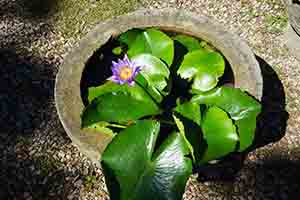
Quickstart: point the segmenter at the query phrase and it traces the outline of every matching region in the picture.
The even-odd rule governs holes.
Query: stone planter
[[[260,69],[254,55],[246,43],[242,41],[238,36],[226,32],[224,28],[216,24],[206,17],[193,14],[185,11],[168,9],[169,10],[142,10],[126,15],[114,18],[98,25],[86,36],[79,43],[65,59],[57,75],[55,93],[56,105],[60,119],[68,135],[81,151],[92,160],[98,163],[102,153],[107,145],[111,140],[111,138],[103,134],[82,131],[80,128],[81,121],[80,116],[84,106],[82,102],[80,87],[82,73],[85,67],[87,61],[99,47],[106,43],[110,38],[118,35],[132,28],[157,27],[163,30],[177,32],[191,35],[195,37],[200,38],[208,42],[218,49],[225,57],[229,63],[232,69],[234,77],[234,86],[245,90],[260,100],[262,95],[262,78]]]
[[[300,1],[295,0],[295,1],[290,0],[286,0],[286,2],[285,2],[287,7],[289,20],[289,26],[285,36],[286,36],[286,43],[289,48],[295,57],[300,60]]]

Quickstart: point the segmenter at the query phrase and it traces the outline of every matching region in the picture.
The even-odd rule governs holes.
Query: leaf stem
[[[110,124],[106,126],[110,127],[121,128],[127,128],[127,126],[115,124]]]

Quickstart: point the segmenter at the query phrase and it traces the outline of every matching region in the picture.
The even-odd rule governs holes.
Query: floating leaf
[[[192,120],[193,121],[197,124],[200,125],[201,121],[201,116],[200,105],[196,103],[190,102],[186,102],[177,106],[175,109],[176,113],[177,112],[188,119]]]
[[[201,47],[199,42],[198,39],[195,38],[190,36],[184,35],[178,35],[173,38],[173,39],[179,42],[188,49],[189,52],[196,50],[203,48]]]
[[[236,128],[232,121],[229,117],[226,112],[219,108],[215,106],[208,108],[203,118],[202,127],[203,136],[206,141],[208,146],[200,163],[205,163],[209,161],[217,159],[230,153],[234,151],[239,138],[236,132]]]
[[[139,29],[131,29],[123,33],[118,37],[118,41],[120,41],[120,42],[125,44],[129,46],[130,45],[136,40],[137,36],[143,32],[143,30]]]
[[[87,106],[82,115],[82,127],[86,127],[99,122],[103,121],[121,123],[126,123],[129,121],[136,120],[142,117],[148,116],[155,115],[160,113],[160,109],[152,99],[141,87],[136,84],[133,86],[123,85],[115,86],[110,85],[112,87],[106,86],[98,89],[97,93],[101,95],[96,98]],[[111,92],[107,92],[109,87]]]
[[[184,56],[184,59],[177,73],[182,77],[180,78],[189,79],[193,79],[194,77],[194,82],[192,86],[193,90],[198,90],[204,92],[214,88],[217,84],[219,76],[220,78],[223,74],[225,69],[225,62],[221,54],[217,52],[210,52],[206,50],[202,49],[201,50],[197,50],[189,53]]]
[[[256,119],[257,115],[261,112],[261,106],[259,102],[255,100],[255,99],[239,89],[235,88],[227,87],[223,86],[208,92],[195,95],[192,99],[192,101],[201,104],[211,105],[215,105],[219,107],[228,112],[231,117],[238,128],[238,131],[240,139],[240,143],[239,152],[243,151],[251,145],[253,141],[255,133],[256,125]]]
[[[121,85],[115,83],[111,81],[108,81],[103,84],[99,86],[95,87],[89,87],[88,90],[88,99],[90,104],[95,98],[100,96],[106,93],[112,92],[123,91],[128,91],[128,86],[127,84]],[[132,91],[134,90],[129,90]]]
[[[158,30],[154,29],[147,29],[147,30],[138,35],[133,43],[127,44],[129,45],[128,56],[131,58],[137,55],[147,53],[151,54],[156,57],[160,58],[164,61],[170,66],[172,64],[174,55],[174,44],[172,39],[164,33]]]
[[[158,91],[157,87],[156,89],[153,85],[150,85],[143,75],[141,73],[137,75],[135,79],[136,83],[140,85],[145,91],[147,91],[150,96],[158,103],[160,103],[163,99],[162,94]]]
[[[190,159],[185,156],[190,152],[181,135],[175,132],[170,135],[154,153],[154,149],[159,131],[159,123],[154,121],[145,120],[140,121],[124,130],[114,138],[114,139],[108,146],[102,156],[102,164],[104,171],[105,177],[112,200],[138,200],[142,199],[149,200],[155,199],[160,200],[181,200],[188,177],[192,174],[192,163]]]
[[[142,67],[142,71],[140,72],[150,85],[155,87],[156,88],[160,91],[164,89],[167,85],[166,79],[169,78],[170,73],[168,68],[161,60],[156,57],[155,57],[150,54],[139,54],[139,55],[132,57],[131,61],[135,63],[135,65],[140,66]]]

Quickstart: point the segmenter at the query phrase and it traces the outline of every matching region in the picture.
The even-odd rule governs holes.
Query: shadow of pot
[[[121,33],[133,28],[156,27],[166,31],[187,34],[204,40],[212,45],[222,53],[230,65],[234,76],[234,86],[243,89],[261,101],[263,86],[263,82],[260,68],[258,63],[247,44],[236,35],[226,32],[225,28],[215,23],[205,16],[200,16],[186,11],[169,9],[163,10],[142,10],[122,16],[117,17],[99,24],[88,35],[84,37],[74,49],[68,55],[61,66],[56,80],[55,97],[57,110],[61,121],[68,135],[72,140],[74,144],[78,146],[79,150],[92,160],[98,164],[103,151],[112,138],[106,135],[87,131],[80,130],[81,120],[80,115],[84,107],[81,96],[80,86],[83,72],[87,62],[94,53],[112,37],[115,37]]]

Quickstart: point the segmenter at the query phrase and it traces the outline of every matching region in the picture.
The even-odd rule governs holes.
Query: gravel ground
[[[104,182],[102,172],[73,146],[62,128],[55,110],[53,95],[55,76],[65,55],[77,41],[79,37],[66,36],[55,24],[51,18],[39,17],[33,17],[24,7],[24,0],[0,0],[0,156],[0,199],[24,199],[28,200],[39,199],[82,199],[86,200],[99,199],[108,199],[107,191]],[[284,41],[284,34],[287,24],[286,10],[280,0],[163,0],[159,1],[144,1],[136,7],[159,8],[174,7],[190,10],[200,14],[205,14],[246,40],[257,56],[267,76],[268,87],[263,91],[266,95],[264,101],[267,108],[265,121],[267,128],[260,127],[264,135],[258,141],[259,148],[249,154],[244,166],[233,181],[211,181],[203,183],[198,183],[195,176],[191,178],[187,187],[184,199],[189,200],[233,199],[291,200],[296,199],[300,189],[299,179],[300,175],[300,103],[298,97],[300,93],[300,63],[290,55]],[[83,29],[86,33],[92,27],[87,23]],[[287,118],[286,110],[289,116],[289,120],[285,123]]]

